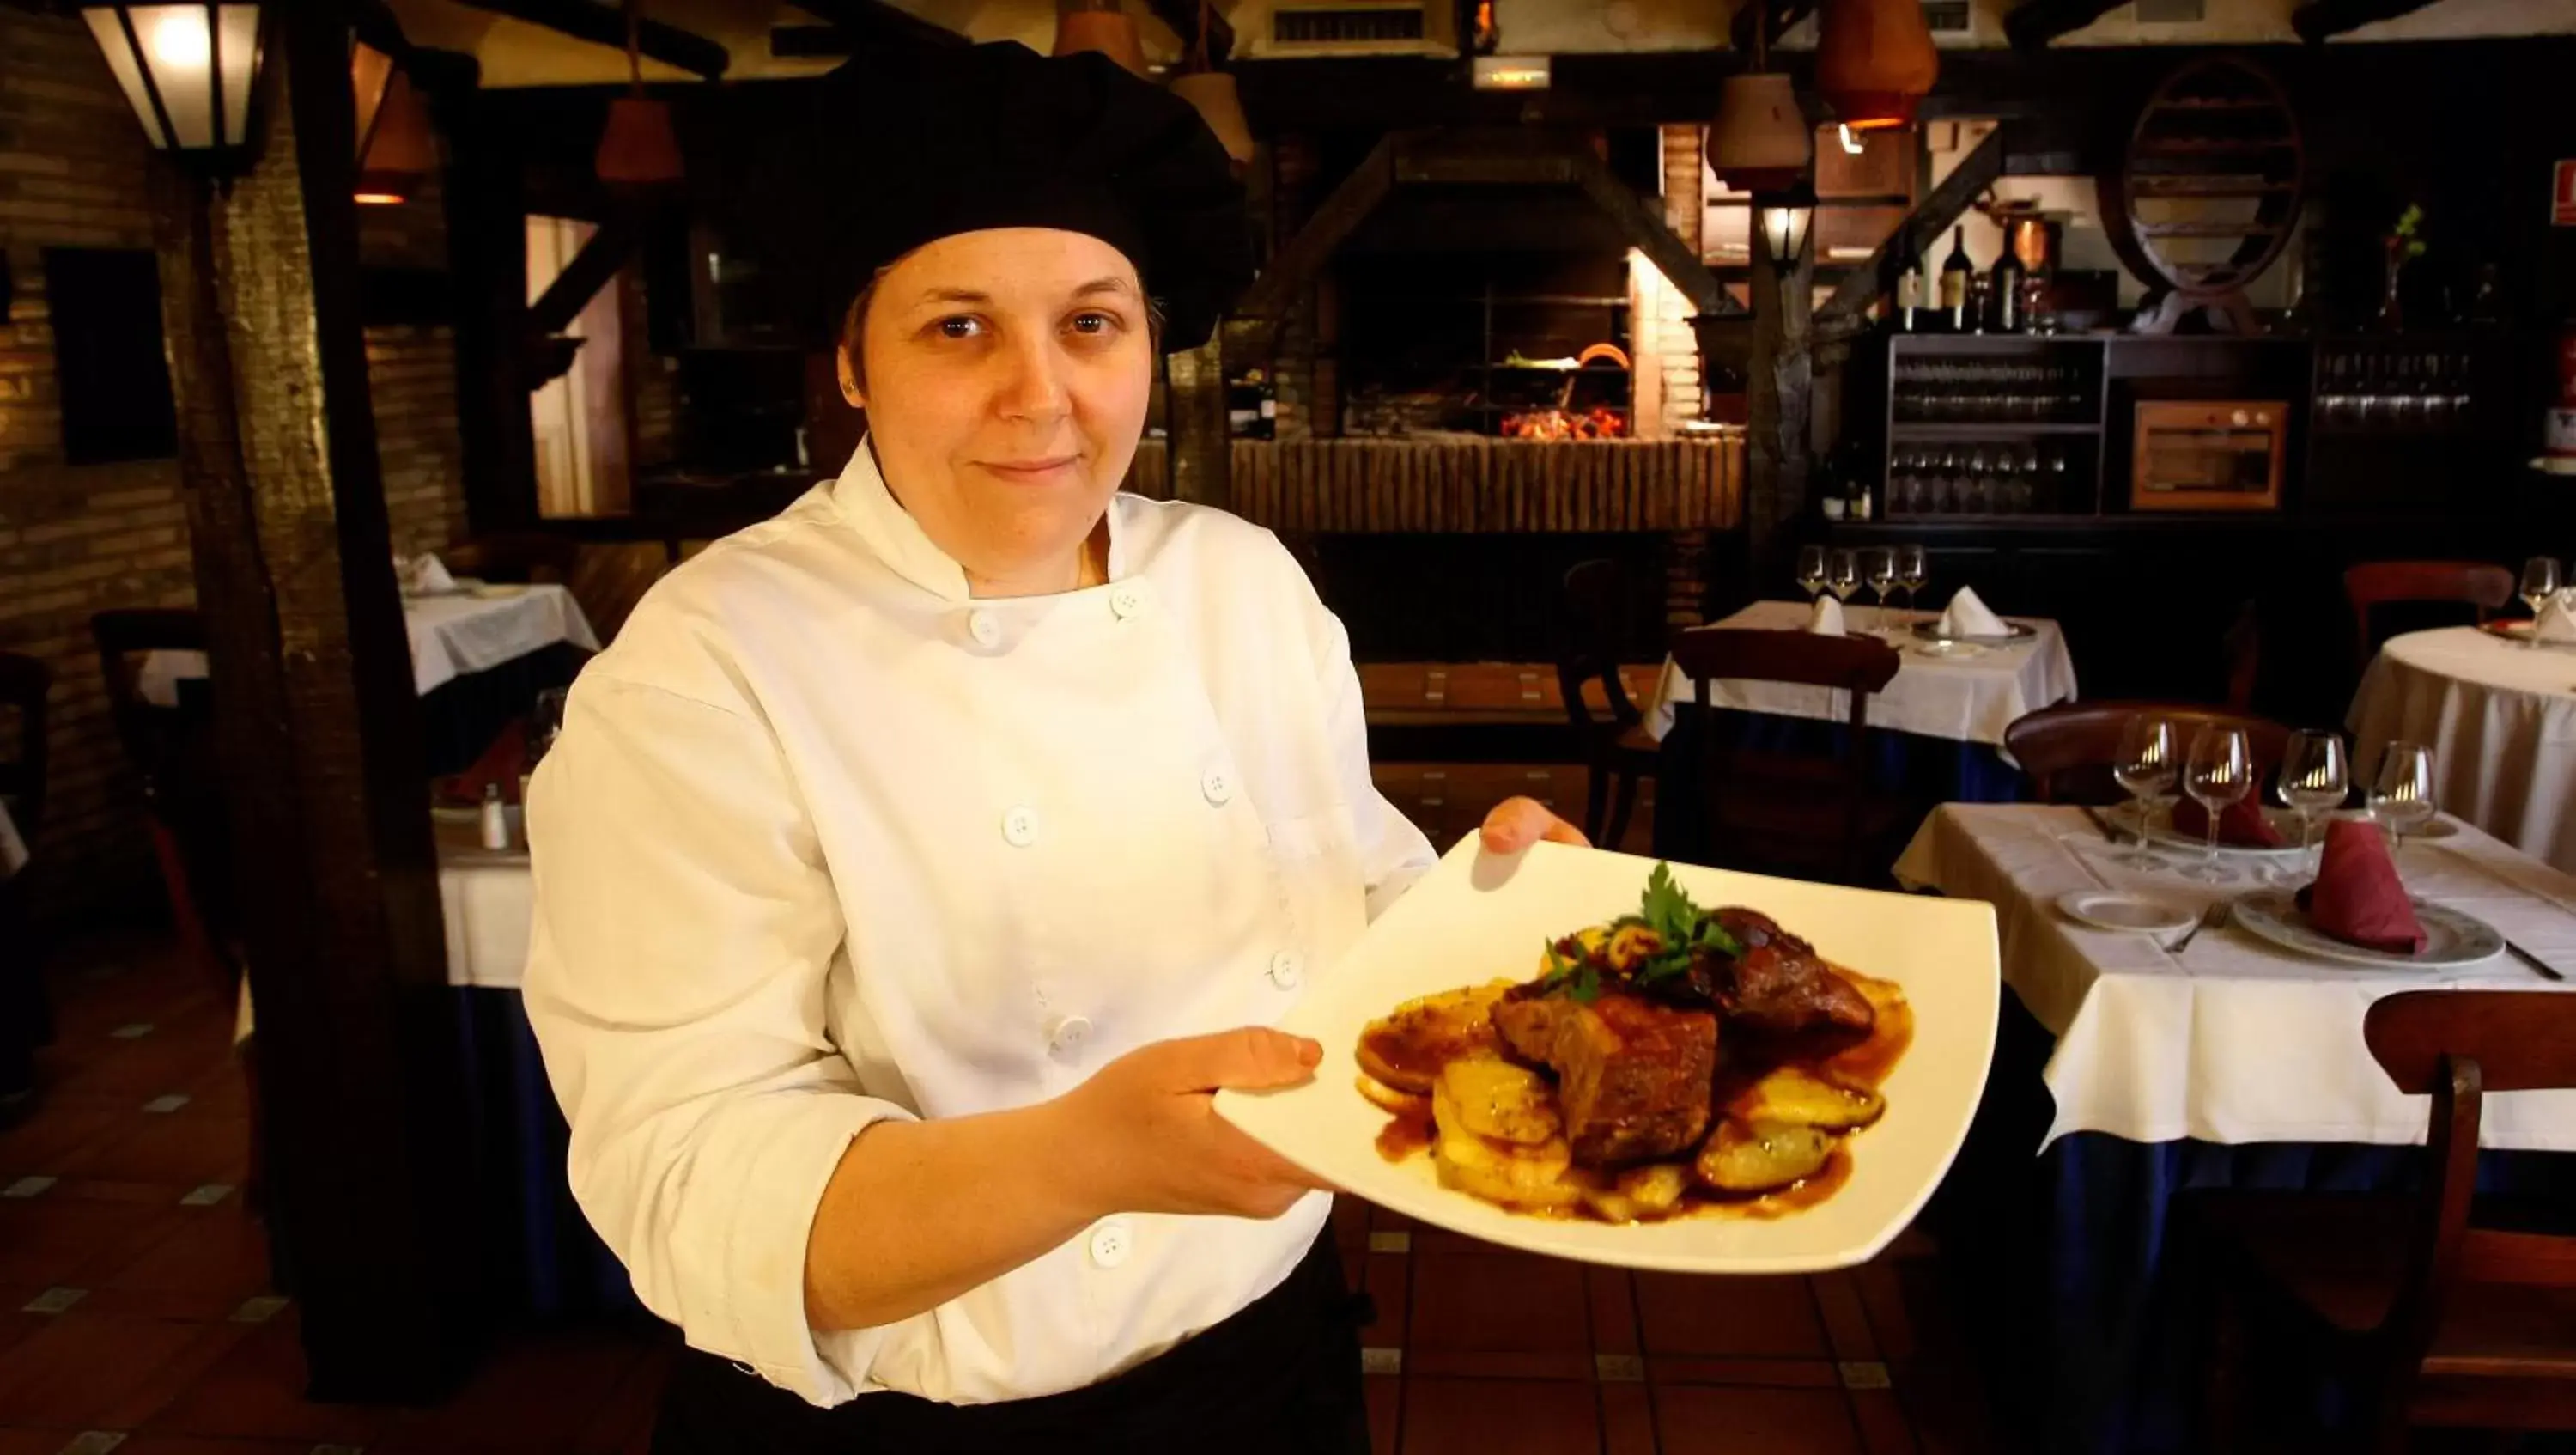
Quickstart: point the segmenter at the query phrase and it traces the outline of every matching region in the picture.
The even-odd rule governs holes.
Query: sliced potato
[[[1699,1177],[1713,1187],[1730,1192],[1760,1192],[1782,1187],[1812,1174],[1824,1165],[1838,1139],[1817,1126],[1777,1122],[1743,1122],[1731,1118],[1721,1122],[1702,1149],[1693,1166]]]
[[[1562,1124],[1553,1088],[1538,1072],[1492,1056],[1477,1056],[1451,1061],[1441,1069],[1440,1084],[1463,1130],[1511,1144],[1536,1145],[1561,1136]]]
[[[1870,1125],[1884,1112],[1885,1100],[1879,1092],[1830,1080],[1793,1064],[1773,1070],[1732,1099],[1723,1114],[1736,1121],[1788,1123],[1841,1131]]]
[[[1571,1208],[1581,1200],[1581,1189],[1567,1178],[1571,1165],[1570,1145],[1561,1137],[1533,1146],[1494,1141],[1466,1130],[1444,1077],[1433,1091],[1434,1119],[1439,1132],[1433,1150],[1436,1171],[1442,1184],[1508,1207],[1531,1210]]]
[[[1480,986],[1464,987],[1407,1001],[1363,1030],[1356,1049],[1356,1057],[1366,1074],[1399,1092],[1428,1095],[1442,1065],[1461,1056],[1492,1054],[1497,1044],[1489,1010],[1513,982],[1499,979]]]
[[[1640,962],[1662,950],[1662,938],[1654,931],[1638,924],[1617,928],[1608,938],[1606,957],[1612,969],[1623,973],[1631,970]]]
[[[1610,1222],[1646,1221],[1669,1216],[1679,1210],[1688,1185],[1689,1169],[1680,1163],[1653,1163],[1626,1170],[1607,1183],[1589,1182],[1583,1188],[1584,1203],[1597,1215]]]
[[[1387,1085],[1370,1075],[1363,1074],[1355,1078],[1358,1091],[1374,1105],[1392,1114],[1404,1117],[1426,1117],[1432,1113],[1430,1096],[1423,1094],[1409,1093]]]

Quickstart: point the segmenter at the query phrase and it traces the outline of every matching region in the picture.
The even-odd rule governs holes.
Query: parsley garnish
[[[1631,966],[1627,976],[1640,986],[1652,986],[1688,975],[1696,951],[1704,950],[1732,958],[1742,952],[1741,944],[1710,914],[1693,903],[1672,876],[1668,864],[1658,863],[1648,878],[1638,915],[1624,916],[1612,924],[1613,933],[1634,927],[1653,934],[1658,949]],[[1576,1002],[1589,1003],[1603,990],[1601,971],[1589,956],[1567,957],[1553,940],[1544,949],[1546,972],[1540,981],[1542,990],[1564,989]]]

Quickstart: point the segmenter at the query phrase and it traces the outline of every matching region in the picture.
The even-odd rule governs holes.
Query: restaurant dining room
[[[2574,0],[0,0],[0,1455],[372,1455],[1070,1451],[1328,1455],[2205,1455],[2576,1451],[2576,118]]]

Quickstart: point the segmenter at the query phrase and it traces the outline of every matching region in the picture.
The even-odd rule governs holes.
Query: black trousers
[[[654,1455],[968,1455],[1026,1450],[1055,1455],[1125,1455],[1207,1451],[1231,1455],[1368,1455],[1370,1443],[1361,1383],[1358,1332],[1366,1318],[1364,1302],[1349,1295],[1328,1228],[1281,1285],[1224,1322],[1143,1364],[1093,1386],[1028,1400],[960,1407],[880,1390],[825,1410],[701,1350],[683,1349],[665,1387],[651,1449]]]

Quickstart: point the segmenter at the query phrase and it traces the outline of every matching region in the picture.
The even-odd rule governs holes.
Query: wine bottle
[[[1939,306],[1953,332],[1969,332],[1972,320],[1968,311],[1970,282],[1976,271],[1964,247],[1964,225],[1954,229],[1953,247],[1941,268],[1939,284]]]
[[[1896,279],[1892,320],[1898,331],[1915,332],[1921,328],[1921,315],[1925,302],[1925,284],[1920,251],[1909,246],[1905,252],[1903,265]]]
[[[2000,253],[1991,270],[1991,327],[1995,332],[2009,334],[2024,331],[2022,283],[2026,271],[2015,252],[2008,245]]]

